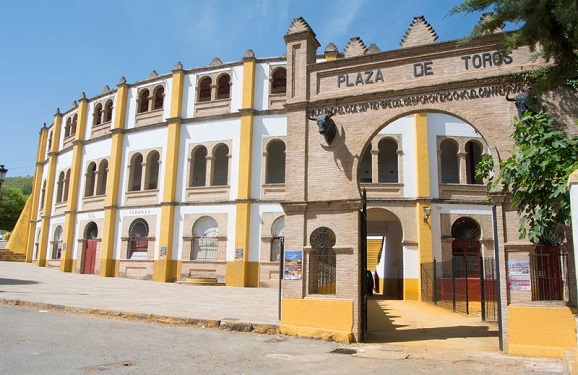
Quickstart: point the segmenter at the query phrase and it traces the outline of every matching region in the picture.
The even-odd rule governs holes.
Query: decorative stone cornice
[[[366,55],[374,54],[378,53],[382,52],[381,51],[378,46],[374,43],[372,43],[368,49],[366,51]]]
[[[254,60],[255,58],[255,54],[253,50],[252,49],[248,49],[245,53],[243,57],[243,60]]]
[[[223,63],[221,59],[217,57],[216,57],[210,62],[209,66],[213,67],[223,65]]]
[[[362,40],[358,37],[352,37],[346,46],[344,50],[344,54],[346,58],[365,55],[367,49],[365,45]]]
[[[423,16],[416,16],[413,20],[408,29],[405,33],[400,43],[401,47],[405,48],[435,43],[434,42],[439,38],[437,34],[431,25],[427,22]]]
[[[109,86],[107,85],[105,85],[102,92],[101,91],[101,95],[104,94],[105,94],[111,91]]]
[[[122,86],[127,84],[127,82],[124,76],[122,76],[119,81],[117,85],[118,86]]]
[[[174,73],[180,71],[184,70],[183,69],[183,66],[181,62],[177,62],[173,68],[172,71]]]
[[[291,24],[286,34],[286,35],[302,33],[303,32],[310,32],[314,34],[311,28],[305,20],[302,17],[298,17],[293,19]]]
[[[157,78],[159,76],[157,72],[155,71],[157,70],[152,70],[148,77],[147,76],[147,80],[150,79]]]

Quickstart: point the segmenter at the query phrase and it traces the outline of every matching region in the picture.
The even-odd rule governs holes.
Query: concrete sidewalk
[[[219,286],[189,286],[178,284],[119,278],[108,278],[90,275],[61,272],[57,269],[44,268],[32,264],[15,262],[0,262],[0,303],[27,305],[49,309],[54,308],[72,312],[126,317],[141,320],[149,320],[169,323],[229,327],[234,330],[267,332],[272,333],[278,328],[278,290],[267,288],[243,288]]]

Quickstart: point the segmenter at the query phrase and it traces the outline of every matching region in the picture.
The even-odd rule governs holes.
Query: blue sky
[[[177,61],[181,61],[185,69],[208,65],[215,56],[226,62],[241,60],[247,49],[253,49],[257,58],[280,56],[285,52],[284,35],[294,17],[303,17],[314,30],[321,45],[320,54],[331,41],[342,51],[351,38],[360,37],[367,47],[374,42],[383,51],[401,48],[399,44],[413,17],[423,15],[437,33],[440,41],[454,40],[466,35],[482,14],[448,16],[449,10],[461,1],[437,0],[390,1],[385,0],[101,0],[3,0],[0,15],[0,70],[2,74],[2,89],[0,93],[0,129],[1,133],[0,162],[9,170],[8,177],[33,175],[39,132],[44,122],[50,125],[57,107],[66,112],[83,91],[89,98],[101,93],[105,84],[114,89],[122,76],[130,83],[145,79],[153,69],[160,74],[170,72]]]

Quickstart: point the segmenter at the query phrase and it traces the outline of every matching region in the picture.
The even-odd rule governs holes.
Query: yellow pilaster
[[[118,262],[114,257],[114,248],[116,235],[118,202],[119,196],[120,176],[122,168],[122,164],[124,133],[128,93],[129,88],[123,76],[117,88],[115,103],[116,109],[112,129],[111,150],[110,155],[109,170],[107,178],[106,195],[104,211],[103,231],[101,253],[98,272],[100,276],[111,277],[118,275]]]
[[[258,286],[258,266],[249,264],[249,244],[251,203],[249,201],[251,197],[251,179],[253,122],[254,118],[254,94],[256,61],[254,57],[245,57],[244,61],[243,74],[243,94],[241,115],[239,173],[238,190],[238,202],[236,208],[235,248],[240,254],[242,250],[242,256],[227,264],[226,284],[234,286]]]
[[[40,203],[42,180],[44,166],[43,161],[45,157],[48,137],[48,130],[44,123],[44,125],[40,132],[39,139],[39,143],[37,149],[37,153],[35,170],[31,195],[30,196],[32,203],[30,210],[30,218],[27,235],[26,256],[26,262],[30,263],[33,261],[36,233],[36,225],[38,218],[38,210]]]
[[[47,255],[50,226],[50,217],[52,214],[52,206],[55,181],[57,158],[62,122],[62,115],[58,109],[54,117],[53,129],[51,141],[51,146],[49,152],[48,170],[46,182],[46,189],[44,193],[44,204],[42,212],[41,229],[38,258],[38,266],[43,267],[47,265]]]
[[[65,213],[64,234],[64,243],[60,267],[60,270],[64,272],[73,272],[73,247],[75,239],[76,216],[77,206],[77,198],[80,190],[79,186],[80,182],[80,178],[82,171],[83,142],[86,127],[88,107],[88,102],[84,94],[79,100],[77,112],[77,127],[75,137],[75,141],[73,145],[73,152],[71,169],[67,201],[67,209]]]
[[[428,138],[428,134],[427,113],[416,113],[414,117],[416,143],[415,141],[416,154],[417,195],[418,199],[416,203],[416,212],[418,236],[418,244],[419,260],[420,264],[425,263],[433,262],[433,246],[432,237],[431,218],[425,219],[424,208],[429,207],[431,210],[430,176]],[[415,288],[415,281],[406,280],[404,283],[408,284],[407,290],[415,290],[414,296],[406,296],[414,299],[421,298],[421,288],[417,279],[417,288]],[[413,284],[413,288],[409,287]]]
[[[184,72],[179,62],[173,71],[170,114],[167,127],[167,137],[164,179],[162,205],[161,210],[159,247],[157,250],[158,257],[155,257],[153,279],[160,282],[175,281],[179,278],[180,270],[176,259],[173,259],[173,249],[174,237],[176,192],[178,171],[179,151],[181,127],[181,118],[184,78]]]

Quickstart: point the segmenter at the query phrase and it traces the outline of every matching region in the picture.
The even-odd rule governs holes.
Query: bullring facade
[[[544,311],[560,317],[552,325],[574,325],[569,304],[575,303],[575,283],[561,301],[535,303],[529,290],[508,290],[507,260],[527,259],[533,252],[532,246],[517,239],[517,218],[504,197],[497,194],[489,204],[484,183],[475,176],[475,167],[486,154],[497,160],[513,147],[507,131],[517,107],[505,99],[526,90],[526,86],[511,75],[541,67],[526,47],[505,55],[496,49],[502,33],[485,36],[463,45],[455,41],[436,43],[437,35],[423,17],[416,17],[403,37],[400,50],[382,52],[375,44],[367,48],[360,38],[352,38],[341,53],[332,42],[318,55],[319,44],[310,26],[300,17],[294,20],[284,38],[288,49],[283,57],[259,59],[249,49],[240,62],[224,63],[216,58],[207,66],[185,70],[179,62],[170,73],[160,75],[153,71],[146,80],[128,84],[123,77],[114,90],[106,87],[101,94],[87,99],[83,94],[70,109],[55,114],[52,124],[41,129],[26,243],[27,261],[65,271],[170,282],[194,278],[212,278],[231,286],[273,287],[279,284],[280,258],[289,253],[282,283],[283,298],[280,328],[282,332],[344,340],[360,340],[363,335],[363,287],[365,262],[375,278],[376,290],[391,297],[412,300],[424,299],[422,266],[435,260],[499,258],[502,269],[502,337],[512,354],[548,350],[555,357],[564,343],[526,345],[510,327],[508,315],[537,322]],[[327,142],[312,119],[328,113],[336,127],[336,138]],[[366,237],[362,236],[360,220],[367,220]],[[497,216],[498,233],[492,230]],[[361,214],[364,203],[368,213]]]

